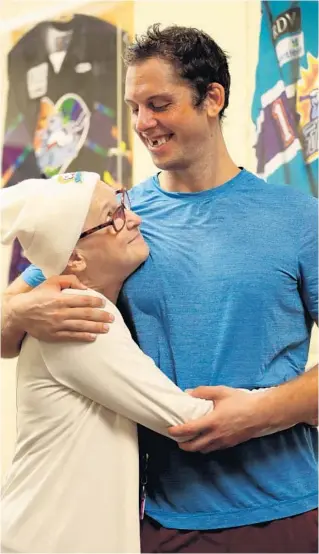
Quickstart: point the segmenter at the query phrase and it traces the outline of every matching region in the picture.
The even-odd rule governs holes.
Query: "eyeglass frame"
[[[125,210],[130,209],[131,205],[127,190],[124,188],[121,189],[117,190],[116,189],[115,194],[120,194],[122,195],[120,204],[114,211],[111,217],[111,220],[91,228],[81,233],[79,240],[80,240],[92,234],[93,233],[112,225],[115,232],[118,233],[122,231],[125,226],[126,219],[126,215]],[[117,214],[122,214],[117,218],[122,219],[123,223],[122,229],[117,229],[114,222],[115,216]]]

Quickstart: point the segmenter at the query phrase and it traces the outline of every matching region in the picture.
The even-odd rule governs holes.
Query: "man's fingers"
[[[170,427],[168,431],[171,436],[175,438],[182,438],[199,434],[213,428],[212,427],[213,425],[212,419],[212,415],[210,414],[181,425]]]
[[[207,447],[201,449],[200,452],[203,454],[208,454],[210,453],[227,447],[223,446],[223,444],[218,441],[214,442],[215,441],[211,442],[210,442]]]
[[[73,276],[64,276],[66,277],[65,279],[63,275],[60,278],[60,283],[61,289],[67,288],[82,289],[84,290],[88,288],[87,287],[81,283],[81,282],[77,277]]]
[[[46,280],[45,284],[48,285],[53,285],[57,286],[62,290],[66,288],[70,288],[81,289],[85,290],[88,288],[86,286],[81,283],[81,282],[76,276],[72,275],[61,275],[57,276],[53,276]]]
[[[232,442],[229,438],[227,439],[218,438],[210,433],[199,437],[189,441],[179,444],[179,448],[185,451],[190,452],[200,452],[203,454],[207,454],[214,451],[227,448],[236,444],[236,442]]]
[[[54,333],[54,325],[53,328],[53,333],[57,337],[59,332],[79,333],[100,334],[105,333],[109,331],[109,325],[104,322],[88,321],[80,319],[67,319],[62,322],[59,322],[58,330]]]
[[[229,387],[223,386],[200,386],[190,391],[192,392],[188,393],[193,397],[205,399],[210,400],[217,400],[222,398],[228,395],[229,393]]]
[[[96,309],[88,308],[78,308],[66,308],[61,315],[63,315],[63,321],[74,320],[93,321],[99,323],[110,323],[114,321],[114,317],[111,313]]]
[[[212,439],[210,435],[204,435],[189,441],[182,443],[179,444],[179,448],[185,451],[190,452],[196,452],[201,451],[202,453],[204,449],[206,449],[210,448],[212,443]]]
[[[75,342],[93,342],[96,340],[97,336],[96,334],[81,332],[76,332],[60,331],[55,334],[55,336],[54,341],[59,340],[57,341],[64,342],[70,341]]]
[[[62,294],[58,296],[58,300],[61,305],[66,307],[66,306],[74,308],[75,307],[81,307],[100,308],[104,307],[105,303],[104,299],[93,296],[75,295],[66,295]]]

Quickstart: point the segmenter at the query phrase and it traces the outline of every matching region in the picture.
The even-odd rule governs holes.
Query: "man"
[[[182,389],[194,389],[191,394],[215,400],[215,412],[195,422],[171,429],[172,436],[191,437],[197,431],[202,436],[179,447],[170,441],[154,435],[141,435],[141,449],[148,453],[146,516],[142,525],[142,551],[147,552],[317,552],[316,431],[312,426],[317,423],[317,372],[315,368],[304,374],[312,324],[316,317],[317,288],[316,243],[317,201],[288,187],[271,186],[235,165],[229,155],[222,135],[221,122],[228,103],[230,78],[225,54],[208,35],[195,29],[174,26],[162,30],[155,24],[127,50],[126,101],[131,108],[134,129],[150,152],[154,162],[162,171],[131,191],[132,208],[143,217],[142,231],[151,248],[150,258],[124,285],[129,299],[140,345]],[[62,300],[57,284],[16,296],[42,281],[36,269],[32,268],[9,289],[4,307],[3,347],[5,355],[16,352],[25,331],[49,340],[90,338],[84,333],[98,333],[105,322],[78,297],[76,307]],[[240,390],[274,386],[259,398]]]

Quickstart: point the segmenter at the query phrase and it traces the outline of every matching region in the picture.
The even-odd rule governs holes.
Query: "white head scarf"
[[[100,177],[97,173],[85,172],[78,172],[59,175],[49,179],[30,179],[23,181],[16,185],[0,190],[1,236],[1,244],[9,244],[17,237],[23,249],[25,257],[31,262],[39,267],[47,278],[61,273],[65,268],[82,231],[83,227],[90,205],[94,189]]]

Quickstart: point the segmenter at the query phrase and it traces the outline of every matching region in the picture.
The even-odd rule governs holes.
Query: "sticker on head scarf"
[[[81,172],[74,172],[72,173],[68,173],[62,174],[58,176],[58,182],[60,183],[64,183],[69,182],[74,180],[76,183],[81,182],[83,182]]]

